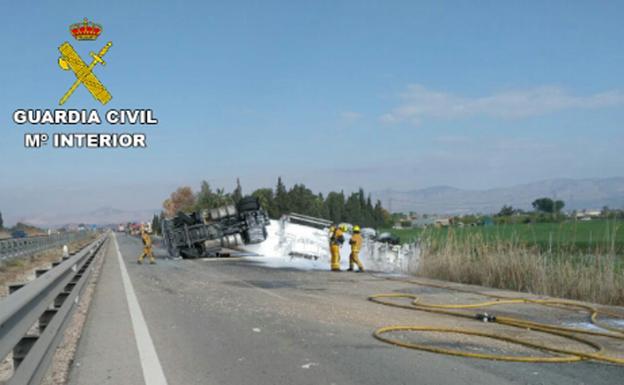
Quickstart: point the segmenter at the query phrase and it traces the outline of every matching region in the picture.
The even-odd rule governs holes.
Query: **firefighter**
[[[330,240],[331,264],[331,271],[340,271],[340,248],[344,242],[344,232],[346,231],[346,227],[347,226],[343,225],[336,228],[332,234]]]
[[[364,272],[364,268],[359,258],[359,254],[361,249],[362,243],[362,237],[360,233],[361,231],[360,226],[356,225],[353,228],[353,234],[349,242],[351,247],[351,251],[349,261],[349,267],[348,271],[353,271],[353,267],[354,263],[358,266],[359,272]]]
[[[329,228],[328,232],[329,234],[329,245],[331,249],[331,240],[333,236],[336,229],[336,227],[333,223]]]
[[[333,265],[334,255],[332,247],[334,236],[336,230],[336,226],[335,224],[331,224],[328,231],[328,235],[329,243],[328,243],[330,255],[330,267],[332,263]]]
[[[144,257],[149,257],[150,263],[151,264],[155,264],[155,259],[153,253],[152,246],[152,242],[151,238],[147,232],[143,229],[141,229],[141,237],[144,245],[143,252],[139,257],[138,262],[138,264],[142,264]]]

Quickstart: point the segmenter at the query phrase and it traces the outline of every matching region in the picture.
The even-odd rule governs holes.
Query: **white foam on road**
[[[566,327],[579,329],[586,330],[602,332],[609,332],[609,330],[603,328],[598,325],[594,324],[591,322],[566,322],[568,323],[563,323],[563,326]]]
[[[251,259],[269,267],[280,268],[286,267],[304,270],[328,270],[330,261],[329,248],[329,235],[327,230],[276,220],[272,220],[267,228],[268,236],[264,242],[242,247],[247,251],[262,255],[263,257],[244,258]],[[416,270],[419,260],[419,248],[415,245],[392,246],[371,241],[365,240],[359,257],[367,270],[391,273],[408,273]],[[349,261],[350,247],[348,243],[350,235],[346,234],[346,240],[341,249],[341,269],[348,269]],[[309,259],[301,256],[314,256],[318,259]]]
[[[167,382],[146,323],[137,298],[118,245],[116,237],[114,233],[112,233],[113,240],[120,267],[123,284],[129,309],[130,315],[143,373],[144,380],[146,385],[167,385]]]

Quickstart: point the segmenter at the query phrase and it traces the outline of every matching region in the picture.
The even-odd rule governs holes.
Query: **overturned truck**
[[[261,208],[257,198],[249,196],[243,198],[236,204],[188,214],[180,212],[174,217],[170,219],[165,219],[162,223],[163,242],[171,257],[193,258],[217,256],[222,249],[231,249],[243,244],[260,243],[267,238],[267,227],[269,223],[269,218],[267,212]]]

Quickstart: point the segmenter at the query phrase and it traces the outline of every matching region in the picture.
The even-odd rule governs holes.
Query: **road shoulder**
[[[73,365],[69,377],[69,384],[74,385],[106,384],[125,385],[143,384],[143,377],[123,284],[120,272],[120,268],[114,242],[107,250],[100,278],[82,336],[80,340]]]

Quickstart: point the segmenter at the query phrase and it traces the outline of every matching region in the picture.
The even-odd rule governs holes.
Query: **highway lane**
[[[621,380],[624,368],[592,362],[565,364],[529,364],[488,361],[446,356],[394,347],[375,340],[370,334],[375,328],[391,324],[412,324],[416,321],[435,325],[441,323],[438,315],[386,307],[366,301],[367,296],[377,293],[411,289],[407,285],[363,274],[266,268],[255,259],[241,260],[170,260],[159,258],[157,265],[137,265],[135,260],[141,249],[140,240],[117,234],[117,242],[167,384],[526,384],[614,384]],[[117,384],[134,383],[141,374],[141,359],[136,346],[137,339],[123,291],[122,273],[114,251],[109,248],[103,271],[70,377],[73,384],[113,383]],[[463,321],[445,320],[447,325],[460,325]],[[118,343],[124,351],[114,352]],[[164,256],[163,250],[157,250],[157,256]]]

